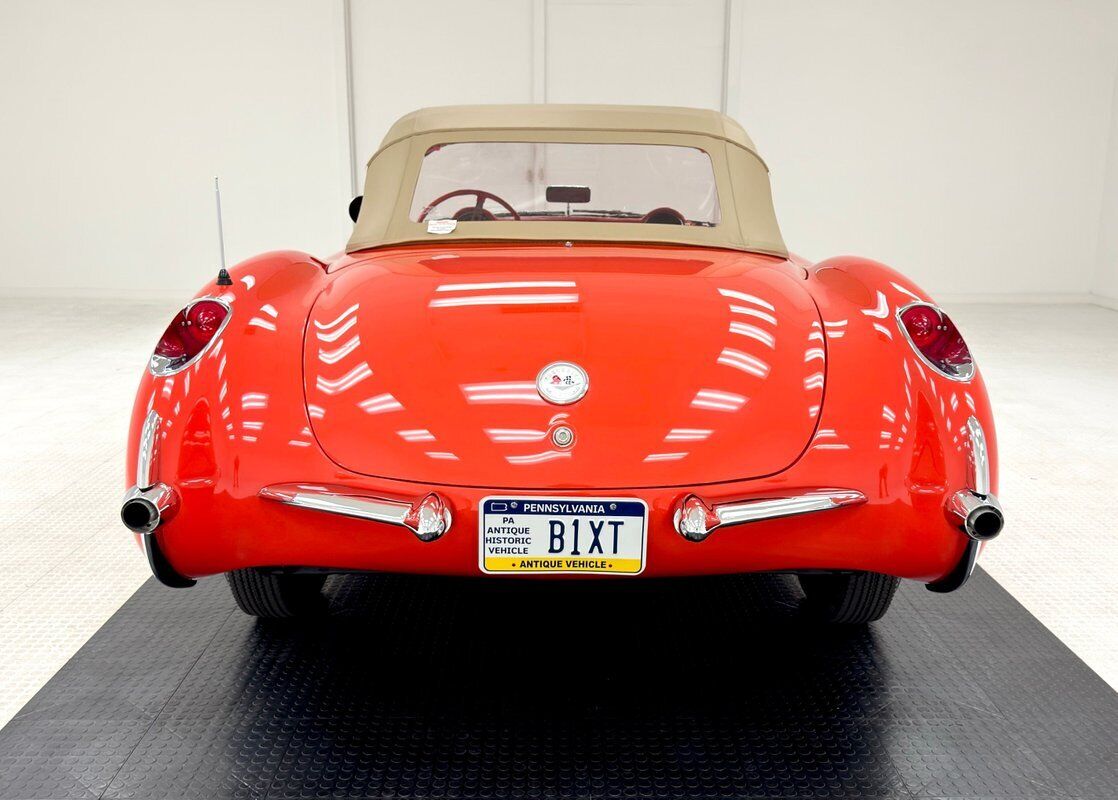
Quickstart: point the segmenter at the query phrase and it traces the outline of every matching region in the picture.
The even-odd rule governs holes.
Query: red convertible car
[[[987,394],[967,346],[950,318],[910,281],[883,264],[852,256],[811,263],[787,252],[774,215],[767,166],[740,125],[716,112],[677,108],[543,105],[420,109],[396,122],[368,164],[364,194],[350,205],[356,225],[344,252],[324,260],[292,250],[265,253],[222,272],[172,319],[150,358],[133,410],[122,521],[135,533],[157,579],[173,587],[224,572],[243,611],[267,618],[315,612],[327,574],[368,571],[493,577],[655,577],[757,572],[794,573],[803,587],[805,612],[833,622],[862,623],[884,614],[902,577],[948,592],[968,580],[982,543],[1001,532],[994,433]]]

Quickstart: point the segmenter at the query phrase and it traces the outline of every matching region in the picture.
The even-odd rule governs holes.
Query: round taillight
[[[184,338],[188,337],[197,344],[204,347],[217,333],[227,314],[226,308],[218,303],[210,300],[202,300],[192,305],[184,312],[185,322],[182,330]]]
[[[899,310],[898,316],[901,328],[913,348],[924,361],[946,377],[956,380],[968,380],[974,375],[974,365],[970,351],[958,330],[949,317],[938,307],[924,303],[913,303]]]
[[[194,301],[175,316],[157,343],[149,364],[150,371],[157,376],[173,374],[189,365],[202,353],[223,327],[230,312],[229,307],[223,302],[211,299]]]

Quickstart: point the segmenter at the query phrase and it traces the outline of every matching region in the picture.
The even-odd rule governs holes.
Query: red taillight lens
[[[155,354],[172,359],[181,358],[186,355],[186,349],[178,331],[178,316],[175,321],[171,324],[164,333],[157,344],[155,350]]]
[[[159,375],[172,374],[188,364],[205,349],[221,329],[229,313],[229,308],[224,303],[213,300],[200,300],[191,304],[175,316],[155,347],[150,366],[152,373]]]
[[[190,340],[197,346],[199,351],[215,336],[227,314],[225,307],[213,301],[203,300],[192,305],[184,312],[185,322],[182,333],[185,341]]]
[[[968,379],[973,375],[974,367],[970,351],[951,319],[937,307],[917,302],[900,311],[899,320],[911,344],[926,361],[940,372],[950,378],[962,380]]]

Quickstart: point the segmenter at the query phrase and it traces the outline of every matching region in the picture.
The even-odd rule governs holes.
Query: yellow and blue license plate
[[[529,497],[499,496],[482,499],[479,520],[479,567],[485,573],[559,573],[636,575],[643,571],[646,549],[648,508],[643,501],[629,498]]]

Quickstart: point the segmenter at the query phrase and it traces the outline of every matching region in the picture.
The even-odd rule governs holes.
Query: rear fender
[[[145,368],[132,414],[126,465],[126,485],[134,484],[141,428],[149,412],[155,411],[161,418],[158,434],[158,466],[186,493],[193,488],[237,492],[237,472],[250,468],[255,460],[269,458],[267,451],[252,447],[260,441],[307,442],[292,448],[312,449],[301,385],[302,341],[309,308],[329,279],[321,262],[306,254],[293,251],[276,251],[251,258],[230,269],[232,286],[205,285],[195,297],[217,297],[230,305],[232,315],[224,330],[196,362],[177,374],[156,378]],[[153,344],[160,331],[152,331]]]
[[[974,415],[986,431],[994,493],[997,489],[997,450],[992,416],[980,369],[967,383],[950,379],[922,363],[900,331],[896,310],[915,301],[932,302],[928,295],[899,273],[876,261],[853,257],[840,257],[823,261],[808,270],[807,284],[820,309],[827,363],[827,383],[820,426],[808,456],[834,453],[835,460],[874,465],[880,475],[872,502],[906,501],[929,514],[940,513],[950,494],[966,487],[968,457],[967,420]],[[960,554],[964,539],[959,535]]]

